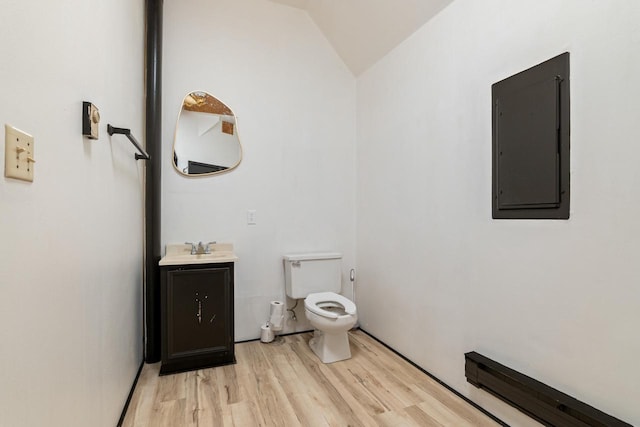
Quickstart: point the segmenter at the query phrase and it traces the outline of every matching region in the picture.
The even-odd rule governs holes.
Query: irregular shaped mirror
[[[202,91],[195,91],[186,95],[183,101],[176,127],[173,149],[173,164],[177,171],[184,175],[191,176],[199,176],[217,174],[232,170],[240,163],[242,156],[242,149],[237,132],[236,117],[232,110],[222,102],[206,92]]]

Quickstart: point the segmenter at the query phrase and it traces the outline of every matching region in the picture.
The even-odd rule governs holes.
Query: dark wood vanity
[[[205,258],[204,263],[160,265],[161,277],[161,375],[235,363],[234,342],[234,262],[214,262],[208,263]]]

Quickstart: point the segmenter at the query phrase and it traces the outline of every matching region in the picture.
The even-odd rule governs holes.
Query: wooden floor
[[[297,334],[279,338],[274,343],[266,344],[256,341],[236,345],[237,364],[159,377],[159,364],[144,365],[122,427],[138,427],[301,426],[497,426],[495,422],[361,331],[351,331],[350,336],[352,359],[326,365],[321,363],[306,344],[312,333]]]

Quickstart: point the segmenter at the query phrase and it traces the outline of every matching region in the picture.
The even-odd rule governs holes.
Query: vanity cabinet
[[[205,264],[161,266],[161,354],[162,362],[160,375],[178,372],[235,363],[234,346],[234,262]]]

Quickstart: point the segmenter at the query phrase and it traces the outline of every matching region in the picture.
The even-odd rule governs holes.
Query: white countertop
[[[221,263],[236,262],[238,258],[233,251],[233,244],[229,243],[218,243],[209,245],[211,253],[194,255],[191,254],[191,244],[172,244],[166,245],[166,254],[159,262],[159,266],[176,265],[206,264],[211,263]]]

